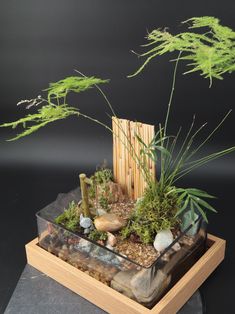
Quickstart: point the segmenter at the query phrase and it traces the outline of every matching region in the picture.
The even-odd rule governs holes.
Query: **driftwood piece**
[[[135,160],[132,158],[133,150],[134,149],[136,155],[140,157],[141,146],[139,142],[136,137],[136,133],[141,138],[144,143],[148,145],[154,137],[154,126],[152,125],[144,124],[139,122],[135,122],[123,119],[119,119],[115,117],[112,118],[113,138],[113,166],[114,178],[116,182],[120,184],[124,192],[132,199],[136,199],[142,196],[146,186],[146,182],[141,170]],[[155,164],[150,158],[146,156],[146,162],[148,170],[152,178],[155,179]],[[131,145],[127,142],[130,141]]]

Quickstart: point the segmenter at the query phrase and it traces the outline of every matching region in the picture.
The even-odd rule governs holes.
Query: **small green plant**
[[[104,166],[103,166],[98,170],[96,171],[92,177],[92,180],[97,184],[104,184],[108,183],[108,182],[113,180],[113,175],[112,170],[107,168]]]
[[[179,222],[177,215],[180,203],[176,193],[164,193],[159,189],[159,185],[155,183],[151,184],[153,185],[147,187],[144,194],[143,198],[138,201],[135,209],[133,214],[129,220],[128,224],[121,232],[123,239],[127,237],[132,233],[137,234],[142,242],[147,244],[153,242],[156,234],[159,231],[173,228],[177,226]]]
[[[96,197],[101,208],[108,210],[109,208],[109,203],[108,198],[109,200],[109,194],[108,183],[113,180],[113,174],[111,170],[111,169],[106,168],[106,166],[104,165],[93,174],[90,179],[91,181],[91,185],[89,189],[89,197],[92,199],[96,199]],[[99,190],[97,193],[97,189]],[[98,196],[97,198],[97,194],[98,192]]]
[[[89,233],[88,238],[94,241],[99,241],[97,240],[106,241],[108,237],[107,232],[99,231],[97,230],[93,230]]]
[[[208,223],[207,215],[206,214],[206,210],[209,210],[213,212],[217,212],[209,203],[204,200],[206,198],[216,198],[204,191],[198,189],[192,188],[174,188],[174,187],[168,192],[170,193],[174,192],[173,193],[177,195],[180,206],[178,212],[177,210],[176,216],[178,216],[190,206],[191,212],[192,221],[194,221],[195,214],[194,216],[195,211],[199,212],[202,216],[204,220]]]
[[[77,232],[81,231],[80,225],[79,224],[81,211],[78,206],[73,200],[71,203],[70,201],[68,208],[64,210],[64,212],[55,219],[55,222],[74,232],[77,231]]]

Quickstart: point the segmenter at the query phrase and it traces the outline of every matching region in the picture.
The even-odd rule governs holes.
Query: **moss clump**
[[[80,222],[80,217],[81,211],[77,204],[73,201],[69,203],[68,209],[65,209],[65,211],[55,219],[55,221],[56,223],[61,225],[67,229],[68,229],[74,232],[77,231],[77,232],[81,231]]]
[[[153,184],[145,189],[145,193],[142,199],[137,202],[135,210],[128,223],[126,227],[122,229],[121,233],[124,238],[128,237],[131,233],[138,235],[141,241],[146,244],[153,242],[155,237],[156,233],[162,230],[174,228],[178,224],[178,219],[176,215],[178,208],[178,199],[177,195],[172,193],[168,194],[167,192],[160,193],[159,189],[157,184]]]
[[[103,193],[101,195],[99,199],[99,204],[101,208],[108,210],[109,208],[109,204],[108,199],[105,195],[104,193],[108,192],[106,190],[108,189],[105,189]]]
[[[97,240],[106,241],[108,237],[107,232],[99,231],[97,230],[93,230],[89,233],[88,238],[94,241],[99,241]]]
[[[103,165],[100,169],[95,172],[93,176],[91,176],[91,185],[89,189],[89,197],[93,200],[97,198],[100,207],[105,209],[107,210],[108,209],[109,197],[109,193],[108,183],[113,180],[113,175],[112,171],[104,166]],[[98,192],[97,194],[97,190],[99,190]]]

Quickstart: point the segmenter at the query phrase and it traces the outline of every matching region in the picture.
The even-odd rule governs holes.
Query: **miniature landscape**
[[[39,245],[49,252],[132,299],[150,308],[176,283],[205,252],[207,214],[216,211],[211,203],[215,197],[206,192],[194,187],[181,187],[180,179],[199,167],[209,162],[235,151],[235,146],[220,150],[208,155],[201,154],[202,149],[214,135],[231,113],[226,113],[221,120],[205,138],[197,137],[206,126],[206,123],[196,127],[194,116],[185,136],[180,127],[174,135],[168,132],[171,109],[175,86],[178,63],[183,60],[191,69],[184,74],[199,71],[204,78],[209,79],[210,88],[214,79],[223,79],[223,74],[235,71],[235,32],[229,28],[221,25],[217,18],[204,16],[190,19],[182,24],[189,25],[187,31],[174,36],[165,30],[154,29],[147,37],[148,42],[144,47],[150,50],[138,55],[146,59],[143,64],[131,77],[141,73],[152,60],[165,53],[179,52],[174,61],[174,68],[171,91],[164,121],[156,127],[138,122],[119,118],[110,102],[100,86],[109,82],[93,76],[89,77],[75,69],[76,75],[68,77],[50,84],[44,91],[46,95],[20,101],[17,105],[26,105],[26,109],[37,109],[36,113],[30,114],[14,122],[4,123],[1,127],[23,127],[23,131],[10,140],[15,140],[31,134],[50,123],[73,116],[91,121],[107,130],[113,136],[113,166],[112,170],[105,165],[97,169],[92,176],[88,177],[82,172],[79,177],[81,188],[64,196],[62,204],[57,201],[37,214],[39,237]],[[94,87],[103,98],[110,112],[111,125],[86,114],[78,108],[68,105],[68,94],[83,92]],[[191,29],[199,29],[199,33],[194,33]]]
[[[79,189],[76,198],[68,203],[68,207],[63,209],[63,205],[55,203],[51,209],[47,208],[45,213],[39,211],[38,218],[39,240],[40,246],[87,274],[127,296],[150,308],[156,303],[159,299],[197,260],[204,252],[206,239],[205,226],[200,218],[192,225],[189,213],[185,213],[182,220],[178,218],[174,229],[160,232],[154,237],[146,236],[148,226],[138,234],[130,229],[130,223],[135,216],[136,207],[140,206],[141,200],[133,201],[123,194],[121,186],[111,180],[112,174],[110,170],[102,168],[89,179],[83,174],[79,177],[87,182],[86,190],[80,194],[88,196],[88,206],[83,205],[84,198],[77,202],[80,196]],[[46,216],[51,212],[57,216],[53,222],[49,221]],[[62,210],[62,214],[57,215],[54,208]],[[89,209],[89,213],[84,218],[84,208]],[[100,179],[94,183],[94,177]]]

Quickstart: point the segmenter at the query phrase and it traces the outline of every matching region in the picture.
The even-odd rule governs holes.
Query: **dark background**
[[[96,0],[0,0],[0,123],[15,120],[24,115],[24,108],[14,105],[21,99],[36,97],[50,83],[74,74],[73,69],[77,68],[86,74],[112,79],[104,89],[117,111],[119,116],[156,125],[163,121],[170,90],[174,64],[168,62],[170,55],[154,60],[137,78],[127,79],[126,76],[136,70],[141,62],[130,50],[141,51],[140,45],[144,43],[147,30],[168,26],[172,32],[185,31],[180,22],[193,16],[211,15],[220,18],[223,24],[235,29],[235,7],[234,0],[213,1],[176,1],[130,0],[126,1]],[[4,141],[16,134],[17,130],[0,129],[0,182],[1,186],[0,217],[0,312],[3,312],[25,264],[24,244],[36,236],[36,227],[35,212],[54,200],[58,193],[69,191],[78,185],[78,175],[81,171],[90,174],[105,157],[112,166],[112,140],[110,135],[100,127],[73,117],[48,126],[37,133],[16,142]],[[180,182],[182,186],[198,187],[218,196],[214,204],[219,210],[218,214],[210,216],[209,232],[227,239],[226,259],[201,288],[206,301],[207,313],[235,313],[233,306],[234,288],[234,199],[233,194],[235,179],[235,153],[203,167]],[[181,76],[185,68],[180,64],[170,122],[172,133],[178,126],[189,127],[193,113],[196,112],[197,125],[208,120],[208,132],[214,127],[225,113],[234,106],[234,74],[225,76],[224,81],[214,81],[210,90],[208,80],[203,79],[197,74]],[[108,110],[101,97],[94,89],[73,98],[73,105],[78,105],[81,110],[109,123],[105,114]],[[235,123],[235,116],[233,112],[221,130],[209,144],[206,152],[211,152],[234,145]]]

